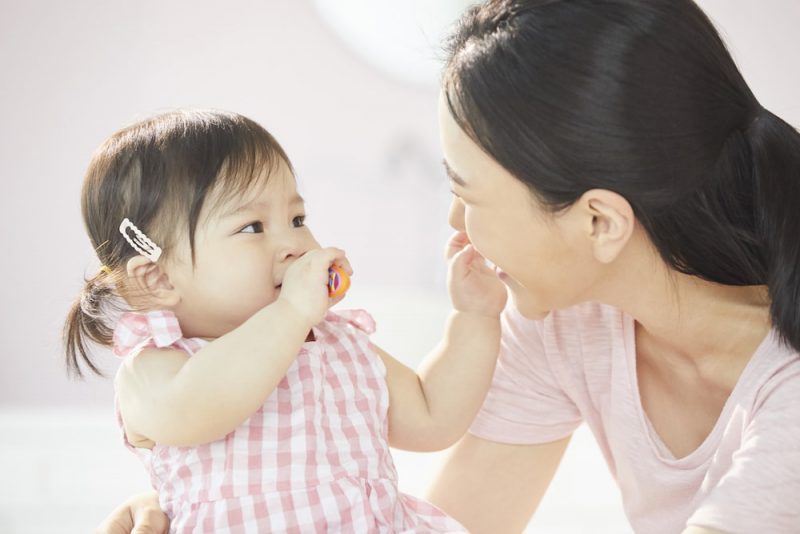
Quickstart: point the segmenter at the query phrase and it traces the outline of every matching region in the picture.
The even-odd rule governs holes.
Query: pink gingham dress
[[[223,439],[195,447],[154,446],[152,450],[131,447],[144,462],[174,533],[314,533],[318,532],[391,533],[465,532],[464,527],[431,504],[398,492],[397,476],[388,445],[388,394],[383,363],[371,348],[368,337],[374,330],[374,321],[365,311],[330,312],[313,330],[315,341],[305,343],[292,366],[262,408]],[[147,347],[173,347],[194,355],[206,342],[198,338],[183,338],[176,316],[170,312],[124,313],[114,333],[114,354],[128,359]]]

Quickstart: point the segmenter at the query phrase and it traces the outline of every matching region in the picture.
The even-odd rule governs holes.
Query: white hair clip
[[[120,225],[119,230],[132,247],[140,254],[146,257],[153,262],[157,262],[163,250],[142,232],[126,217]],[[126,230],[129,228],[133,231],[133,237]]]

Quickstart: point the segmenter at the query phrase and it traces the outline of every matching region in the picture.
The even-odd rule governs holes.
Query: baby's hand
[[[289,303],[309,321],[310,327],[318,324],[323,318],[328,308],[343,298],[330,299],[328,292],[329,267],[333,264],[337,264],[345,270],[348,274],[352,274],[352,270],[343,250],[332,247],[310,250],[295,261],[287,270],[283,278],[279,300],[283,300]]]
[[[459,311],[479,313],[492,316],[499,315],[505,306],[507,298],[506,286],[497,278],[496,273],[485,264],[485,259],[473,248],[465,232],[456,232],[450,239],[447,245],[446,255],[449,262],[448,287],[454,308]]]

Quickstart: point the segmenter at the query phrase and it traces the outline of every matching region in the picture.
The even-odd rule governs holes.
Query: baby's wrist
[[[496,312],[488,310],[467,310],[454,308],[452,313],[456,316],[463,317],[468,320],[485,321],[493,323],[495,322],[499,322],[502,309]]]
[[[316,323],[311,316],[304,312],[301,306],[297,305],[289,299],[281,296],[272,304],[281,308],[280,310],[281,316],[285,318],[285,320],[294,322],[305,329],[311,329]]]

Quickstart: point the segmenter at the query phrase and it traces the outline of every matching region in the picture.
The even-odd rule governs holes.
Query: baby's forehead
[[[286,202],[291,204],[304,202],[303,198],[297,193],[297,181],[288,166],[284,169],[262,174],[249,180],[230,181],[220,180],[209,194],[205,209],[207,216],[223,216],[233,211],[238,211],[248,206],[263,207],[273,204]]]

